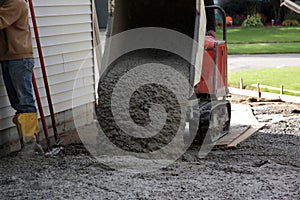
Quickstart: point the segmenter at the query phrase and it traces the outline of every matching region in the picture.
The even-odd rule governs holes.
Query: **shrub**
[[[261,18],[261,21],[264,25],[267,21],[267,18],[264,14],[260,14]]]
[[[251,16],[249,15],[247,16],[247,20],[246,18],[242,24],[242,27],[248,28],[249,27],[262,27],[263,25],[262,21],[261,20],[261,16],[259,14],[255,14]]]
[[[295,14],[297,13],[291,12],[289,13],[288,13],[285,15],[284,20],[296,20],[300,22],[300,15]]]
[[[300,26],[300,23],[296,20],[292,20],[286,19],[288,20],[284,20],[282,23],[282,26]]]
[[[241,25],[246,18],[246,16],[241,14],[242,15],[234,15],[233,18],[233,24],[236,25]]]

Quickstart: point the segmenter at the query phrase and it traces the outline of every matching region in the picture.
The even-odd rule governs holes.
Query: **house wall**
[[[76,128],[73,121],[74,118],[82,118],[80,126],[90,123],[93,119],[94,114],[95,92],[93,47],[92,28],[92,12],[90,0],[79,0],[65,1],[57,0],[45,1],[33,0],[39,31],[41,44],[42,46],[50,89],[59,133],[65,132]],[[14,114],[14,110],[10,106],[2,79],[2,72],[1,71],[0,84],[0,155],[6,154],[19,148],[17,131],[11,120]],[[37,52],[33,29],[32,28],[34,50],[35,54],[35,73],[44,112],[47,117],[47,124],[52,136],[47,99]]]

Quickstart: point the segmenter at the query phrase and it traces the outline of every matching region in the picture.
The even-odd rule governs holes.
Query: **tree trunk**
[[[279,0],[269,0],[271,5],[272,5],[274,11],[275,21],[277,23],[281,22],[280,21],[280,15],[281,11],[280,2]]]

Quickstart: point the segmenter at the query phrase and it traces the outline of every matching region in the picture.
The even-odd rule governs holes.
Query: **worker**
[[[216,38],[216,32],[215,34],[216,28],[216,23],[215,14],[213,9],[206,9],[206,13],[207,23],[206,27],[207,33],[207,35],[211,36],[215,38]],[[212,0],[204,0],[204,2],[205,6],[209,6],[214,5],[214,1]]]
[[[0,0],[0,61],[2,68],[2,74],[9,100],[11,105],[16,111],[13,121],[16,125],[18,130],[22,148],[25,146],[30,146],[34,148],[36,147],[30,144],[36,143],[35,134],[39,132],[38,117],[32,87],[32,72],[34,65],[32,38],[28,18],[28,8],[25,0]]]

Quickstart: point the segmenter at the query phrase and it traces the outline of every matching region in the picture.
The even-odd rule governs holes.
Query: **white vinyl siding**
[[[91,0],[72,0],[68,1],[54,0],[49,1],[33,0],[39,32],[46,68],[51,95],[55,113],[66,111],[76,107],[91,103],[95,101],[95,90],[93,53],[92,22]],[[0,81],[0,131],[14,126],[11,121],[14,111],[10,106],[1,76]],[[35,57],[35,70],[34,70],[45,115],[48,116],[49,112],[40,63],[38,56],[33,28],[32,29],[33,42]],[[32,28],[31,18],[30,23]]]

